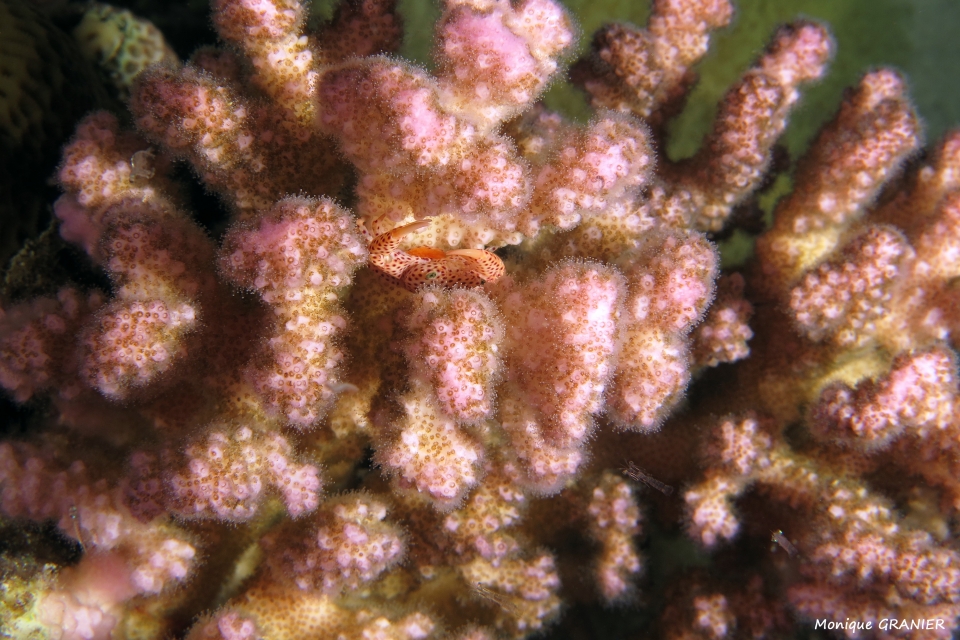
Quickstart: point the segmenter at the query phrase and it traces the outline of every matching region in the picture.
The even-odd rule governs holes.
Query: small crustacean
[[[79,526],[79,511],[74,501],[74,504],[70,507],[69,514],[72,521],[75,536],[80,545],[82,551],[85,553],[86,549],[83,540]]]
[[[630,460],[626,467],[622,469],[623,473],[636,482],[641,482],[652,488],[653,488],[668,496],[672,494],[675,489],[671,486],[666,484],[654,478],[639,468]]]
[[[782,530],[771,531],[771,541],[779,545],[791,558],[799,553],[797,549],[789,539],[784,535]]]
[[[478,581],[474,586],[476,593],[482,598],[494,603],[503,609],[509,614],[519,618],[519,613],[515,605],[508,600],[506,596],[485,586]]]
[[[429,226],[429,221],[417,221],[376,236],[370,245],[370,264],[377,270],[400,284],[409,291],[415,291],[421,286],[431,284],[446,286],[462,285],[468,287],[475,287],[498,280],[505,272],[504,264],[494,253],[480,249],[464,249],[447,251],[421,246],[406,251],[399,248],[401,237]]]

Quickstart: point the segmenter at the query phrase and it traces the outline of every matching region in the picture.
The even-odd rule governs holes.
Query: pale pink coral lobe
[[[395,0],[341,0],[329,21],[311,15],[302,0],[213,0],[213,22],[224,43],[143,72],[131,91],[132,130],[104,111],[83,118],[63,152],[58,178],[64,193],[53,206],[61,238],[84,253],[110,290],[32,283],[0,309],[0,383],[22,409],[23,428],[0,443],[0,516],[53,524],[68,544],[51,543],[50,529],[3,525],[23,538],[24,558],[3,550],[0,627],[17,637],[225,640],[336,638],[351,640],[519,640],[597,602],[624,606],[603,616],[662,601],[663,612],[644,616],[645,635],[668,638],[788,638],[818,620],[935,620],[943,625],[893,635],[947,637],[960,619],[960,556],[954,547],[960,498],[957,337],[960,326],[960,134],[919,156],[922,132],[903,77],[885,68],[868,71],[792,172],[792,190],[775,203],[771,227],[759,230],[758,197],[782,170],[775,148],[807,83],[824,76],[835,46],[825,25],[803,19],[781,28],[720,102],[713,128],[693,157],[675,162],[662,149],[715,30],[731,22],[735,8],[725,0],[654,0],[647,26],[605,25],[570,74],[595,112],[580,125],[548,109],[540,99],[563,75],[577,44],[573,18],[557,0],[443,0],[430,71],[399,59],[402,24]],[[198,225],[173,163],[182,163],[223,204],[222,228]],[[756,237],[755,254],[739,272],[720,268],[726,233]],[[650,491],[617,473],[628,461],[664,490]],[[787,531],[798,553],[771,550],[770,531]],[[677,548],[696,562],[663,570],[675,554]]]

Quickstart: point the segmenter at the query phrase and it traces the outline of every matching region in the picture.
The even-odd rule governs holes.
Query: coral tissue
[[[666,124],[681,106],[714,31],[734,17],[728,0],[655,0],[647,28],[610,24],[594,35],[589,54],[573,62],[576,26],[556,0],[443,0],[431,73],[394,56],[403,33],[393,0],[344,0],[330,22],[310,21],[300,0],[212,0],[213,21],[224,46],[199,50],[185,65],[168,59],[143,71],[130,90],[131,125],[104,111],[87,116],[63,151],[55,211],[60,233],[110,279],[110,291],[71,286],[0,308],[0,384],[14,400],[40,409],[30,435],[0,442],[0,515],[9,520],[51,522],[78,546],[78,561],[7,574],[0,623],[15,636],[62,639],[187,637],[193,640],[521,638],[558,620],[566,603],[665,602],[656,633],[671,638],[785,637],[797,625],[851,620],[893,636],[948,637],[960,617],[960,556],[955,546],[960,498],[960,409],[955,329],[960,329],[960,137],[951,135],[928,155],[918,155],[922,131],[901,77],[886,68],[868,72],[796,166],[792,192],[781,199],[745,270],[722,274],[715,243],[769,181],[775,145],[806,84],[824,75],[834,46],[825,26],[803,20],[783,27],[722,101],[712,131],[694,157],[673,162],[660,151]],[[171,168],[185,163],[230,213],[229,227],[216,241],[195,220]],[[650,523],[703,560],[701,569],[642,572],[662,559],[638,550]],[[567,70],[595,111],[587,124],[571,123],[537,100]],[[622,471],[635,463],[677,494],[655,494]],[[795,545],[795,554],[770,549],[771,530]],[[691,383],[698,401],[684,404]]]

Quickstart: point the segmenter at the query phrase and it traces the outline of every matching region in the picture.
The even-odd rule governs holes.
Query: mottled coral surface
[[[868,70],[793,169],[792,186],[760,229],[758,199],[790,164],[776,145],[807,86],[823,76],[836,49],[827,25],[803,19],[783,26],[721,101],[712,130],[692,157],[672,161],[663,150],[667,126],[683,105],[714,32],[735,18],[729,0],[654,0],[647,26],[609,24],[593,34],[589,50],[577,59],[575,21],[555,0],[444,0],[429,72],[396,55],[404,31],[393,0],[343,0],[329,21],[314,19],[300,0],[213,0],[212,20],[222,41],[181,63],[169,57],[139,74],[130,88],[129,114],[91,113],[61,154],[56,228],[108,287],[72,283],[0,306],[0,386],[33,417],[24,433],[0,441],[0,517],[74,550],[41,566],[39,543],[3,554],[0,626],[16,638],[367,639],[504,639],[563,632],[565,621],[613,614],[625,622],[617,637],[778,638],[819,629],[846,636],[948,638],[960,619],[960,553],[956,549],[960,487],[957,334],[960,324],[960,136],[952,133],[923,153],[923,131],[902,76],[886,68]],[[581,89],[594,115],[587,123],[571,122],[538,100],[565,73]],[[739,270],[721,270],[719,244],[734,231],[755,239],[755,256]],[[183,167],[218,200],[225,229],[202,227]]]

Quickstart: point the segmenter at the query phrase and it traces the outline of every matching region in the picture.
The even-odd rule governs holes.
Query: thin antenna
[[[674,488],[654,478],[640,469],[631,461],[621,470],[630,478],[637,482],[641,482],[652,488],[657,490],[664,494],[669,496],[673,493]]]
[[[519,617],[517,610],[514,604],[508,601],[504,595],[490,589],[478,582],[474,586],[476,592],[483,598],[495,603],[511,615],[515,617]]]

